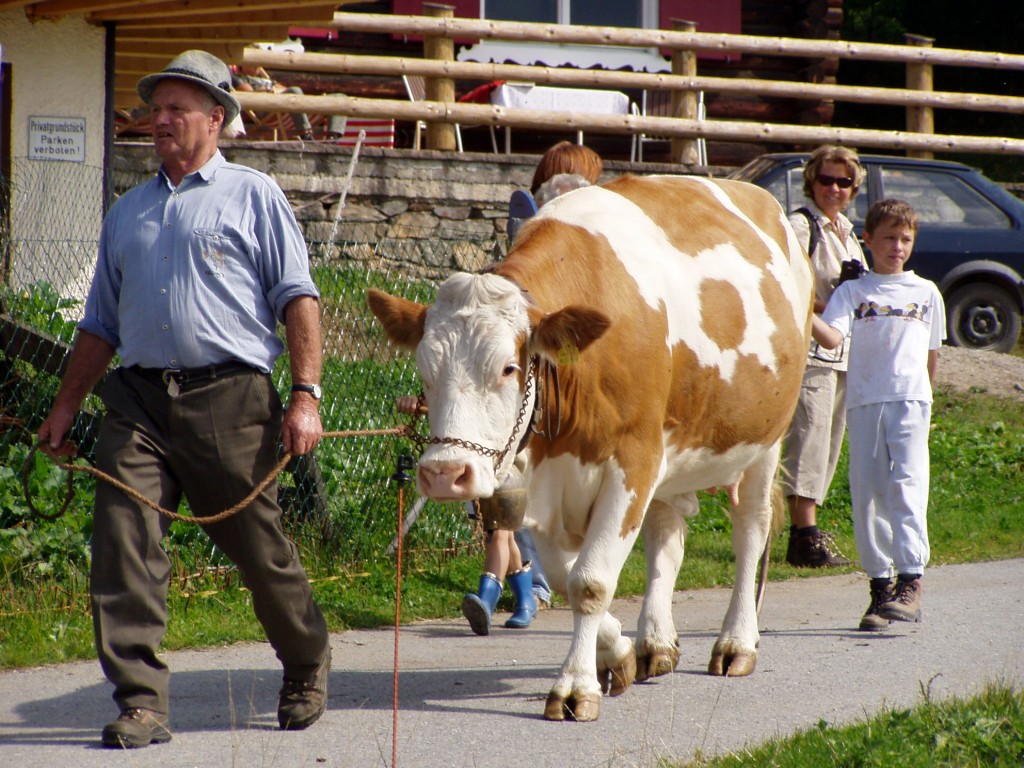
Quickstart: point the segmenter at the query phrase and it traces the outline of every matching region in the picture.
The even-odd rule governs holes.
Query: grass
[[[938,392],[933,414],[931,499],[929,521],[933,565],[1024,557],[1024,410],[991,397]],[[29,535],[25,528],[1,529],[0,552],[0,669],[95,657],[86,581],[88,553],[84,540],[35,542],[31,552],[54,552],[50,560],[28,562],[18,556],[19,542]],[[235,569],[219,562],[198,567],[172,550],[173,562],[167,649],[201,647],[264,637],[252,613],[250,595],[239,583]],[[395,621],[395,560],[384,557],[357,565],[342,563],[318,545],[318,532],[299,525],[290,531],[298,542],[318,600],[333,631],[390,625]],[[477,582],[482,559],[480,548],[463,546],[457,554],[413,550],[404,556],[401,616],[403,621],[457,616],[462,595]],[[691,521],[686,558],[676,586],[681,590],[731,585],[734,573],[724,493],[717,496],[701,495],[702,513]],[[849,556],[856,557],[843,458],[831,496],[819,511],[819,524],[834,535],[840,549]],[[620,578],[618,595],[643,594],[646,567],[640,549],[630,556]],[[784,563],[786,535],[774,539],[770,579],[816,578],[818,571],[793,568]],[[184,549],[190,536],[202,542],[203,537],[187,529],[176,534],[175,542]]]
[[[862,722],[839,728],[831,727],[823,720],[814,728],[737,753],[675,764],[666,762],[662,765],[680,768],[751,768],[763,766],[774,768],[817,768],[822,765],[843,768],[957,768],[971,766],[991,768],[1019,768],[1024,762],[1024,693],[1004,684],[989,684],[976,696],[935,702],[924,689],[921,703],[912,709],[890,709]]]

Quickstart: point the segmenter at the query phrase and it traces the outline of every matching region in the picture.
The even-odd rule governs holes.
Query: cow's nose
[[[441,500],[451,499],[460,500],[467,498],[466,494],[472,479],[472,472],[469,466],[463,462],[434,462],[420,465],[418,473],[419,483],[421,491],[430,498]]]

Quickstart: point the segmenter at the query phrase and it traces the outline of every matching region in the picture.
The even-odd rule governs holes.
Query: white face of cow
[[[519,444],[527,429],[535,387],[527,386],[528,376],[525,347],[530,331],[527,301],[521,290],[510,281],[494,275],[472,275],[459,272],[441,285],[435,304],[427,310],[422,339],[415,354],[428,407],[431,439],[445,441],[431,444],[420,459],[418,477],[419,492],[438,500],[462,500],[490,497],[508,473]],[[524,396],[532,399],[524,408]]]

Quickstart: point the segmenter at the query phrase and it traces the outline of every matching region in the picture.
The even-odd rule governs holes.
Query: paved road
[[[603,700],[599,723],[549,723],[541,718],[544,701],[568,646],[572,622],[567,609],[543,611],[528,632],[498,629],[486,639],[472,635],[462,621],[428,622],[401,629],[397,765],[418,768],[652,766],[660,757],[675,760],[732,750],[818,724],[853,722],[884,707],[909,707],[920,701],[923,687],[938,697],[973,694],[987,681],[1003,680],[1024,686],[1024,560],[931,568],[925,576],[925,622],[916,625],[894,624],[889,632],[868,635],[854,629],[867,603],[866,579],[852,574],[771,583],[760,621],[762,636],[757,671],[749,678],[725,680],[704,673],[728,597],[726,589],[676,593],[675,613],[682,654],[676,674],[631,688],[624,696]],[[170,768],[256,766],[353,768],[392,766],[394,636],[389,630],[343,632],[331,637],[335,666],[330,679],[329,712],[307,732],[285,733],[276,730],[275,706],[280,674],[269,645],[253,644],[165,655],[172,668],[172,742],[126,753],[99,749],[98,731],[115,713],[97,663],[67,664],[31,670],[0,672],[0,765],[20,768],[117,766]],[[639,601],[616,600],[615,611],[629,631],[634,627]]]

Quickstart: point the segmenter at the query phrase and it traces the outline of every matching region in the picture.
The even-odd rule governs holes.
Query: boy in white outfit
[[[911,205],[899,200],[882,200],[871,207],[865,221],[864,242],[871,249],[873,271],[838,287],[821,316],[813,316],[813,336],[823,347],[836,348],[848,334],[852,339],[847,380],[849,471],[856,543],[862,566],[870,578],[871,602],[859,625],[863,631],[885,630],[891,620],[920,622],[923,572],[929,558],[926,516],[929,486],[929,436],[933,380],[946,325],[943,300],[935,284],[903,269],[912,251],[919,222]]]

